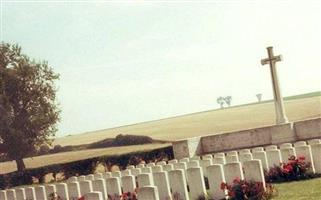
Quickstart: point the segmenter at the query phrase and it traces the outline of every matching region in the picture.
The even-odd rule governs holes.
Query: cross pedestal
[[[262,65],[269,64],[270,66],[271,75],[272,79],[273,91],[275,108],[276,116],[276,124],[280,124],[287,123],[288,121],[287,116],[286,118],[283,100],[280,89],[279,82],[277,74],[276,66],[276,62],[278,62],[282,60],[282,55],[274,56],[273,51],[273,47],[267,47],[268,54],[268,58],[260,60]]]

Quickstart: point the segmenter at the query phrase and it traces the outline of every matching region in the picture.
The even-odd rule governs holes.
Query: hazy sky
[[[38,60],[47,60],[56,72],[60,73],[61,79],[56,83],[59,88],[58,97],[62,110],[61,122],[57,136],[61,136],[134,123],[194,112],[218,108],[217,97],[229,95],[233,97],[232,104],[236,105],[256,101],[256,93],[263,93],[263,99],[272,99],[272,88],[269,67],[260,65],[260,59],[267,57],[266,47],[272,45],[276,54],[283,54],[284,61],[277,64],[283,96],[287,96],[321,90],[320,45],[320,0],[310,1],[208,1],[204,2],[194,1],[144,1],[90,1],[1,1],[1,41],[19,43],[27,55]]]

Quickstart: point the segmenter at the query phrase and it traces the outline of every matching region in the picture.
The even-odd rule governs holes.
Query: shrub
[[[270,169],[266,174],[266,181],[269,182],[281,182],[299,180],[308,179],[317,176],[313,174],[311,170],[311,164],[307,162],[305,162],[305,157],[303,156],[296,158],[295,156],[291,156],[288,160],[288,162],[286,163],[281,163],[280,166],[276,166]]]
[[[118,146],[135,145],[141,144],[152,143],[153,141],[153,139],[147,136],[143,136],[129,135],[124,135],[120,134],[116,136],[112,143],[113,146]]]
[[[262,182],[249,181],[243,180],[238,179],[240,178],[235,178],[232,185],[227,184],[223,182],[221,184],[221,188],[222,190],[226,190],[228,191],[228,195],[227,199],[232,200],[249,200],[247,199],[254,200],[266,200],[271,199],[276,191],[272,185],[267,183],[266,187],[266,191],[265,189]]]
[[[62,151],[63,149],[64,148],[60,145],[55,145],[52,151],[54,152],[52,153],[57,153]]]
[[[50,148],[48,144],[42,144],[40,147],[38,152],[40,156],[41,155],[48,154],[50,152]]]

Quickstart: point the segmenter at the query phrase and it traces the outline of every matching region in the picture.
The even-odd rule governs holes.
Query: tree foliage
[[[21,48],[17,45],[13,45],[2,43],[0,46],[0,145],[0,149],[10,158],[16,160],[19,168],[19,161],[29,153],[34,151],[36,147],[46,142],[50,142],[50,138],[53,137],[57,129],[56,124],[59,120],[59,115],[60,111],[56,99],[56,88],[54,83],[59,77],[48,64],[47,62],[36,62],[32,60],[27,56],[21,53]]]

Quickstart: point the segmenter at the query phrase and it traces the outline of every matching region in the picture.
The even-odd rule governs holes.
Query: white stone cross
[[[286,118],[284,107],[283,98],[281,94],[278,77],[277,74],[276,66],[276,62],[278,62],[282,60],[282,55],[274,56],[273,51],[273,47],[267,47],[268,54],[268,58],[260,60],[262,65],[268,64],[270,65],[271,77],[272,77],[273,91],[275,108],[276,116],[276,123],[278,124],[287,123],[288,121],[287,116]]]

